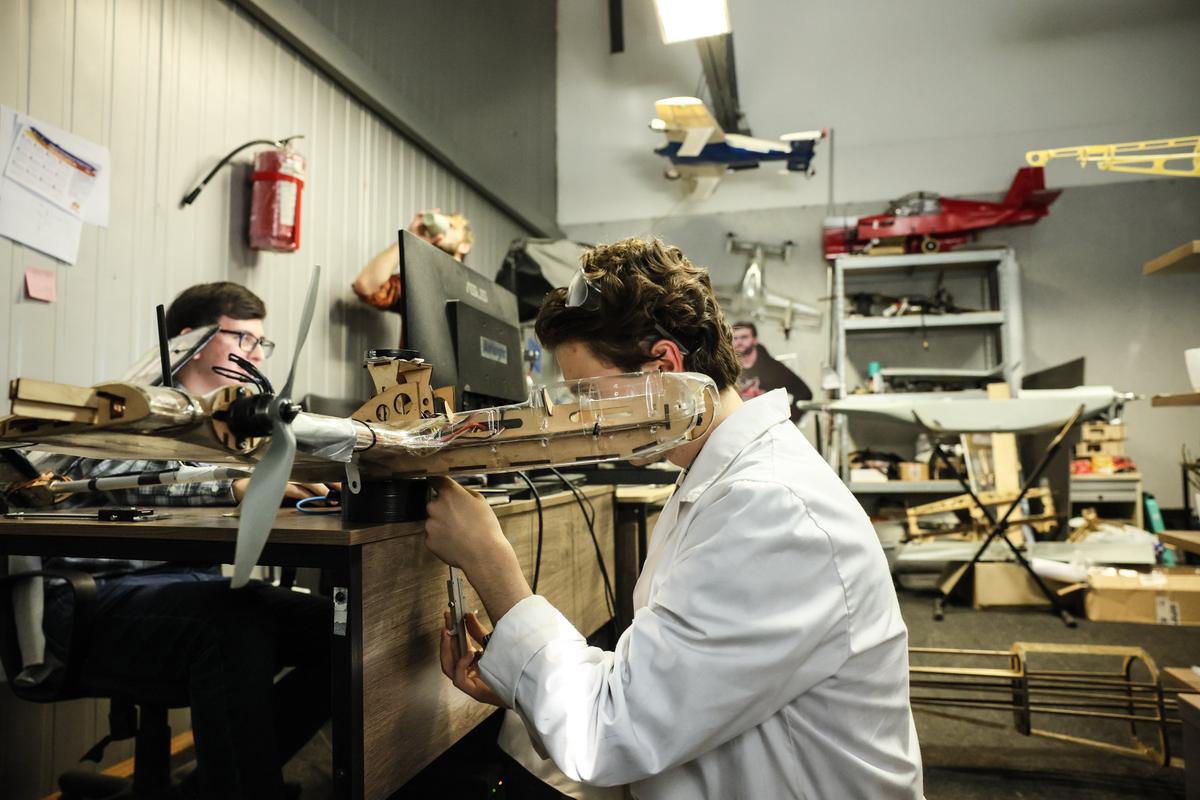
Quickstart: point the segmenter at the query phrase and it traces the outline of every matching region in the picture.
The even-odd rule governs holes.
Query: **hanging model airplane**
[[[767,289],[765,271],[767,258],[777,258],[786,262],[790,256],[793,245],[790,241],[774,246],[752,241],[738,240],[731,232],[726,239],[727,252],[748,254],[748,260],[740,281],[733,286],[715,287],[719,300],[728,304],[726,308],[731,318],[760,324],[766,321],[777,321],[781,326],[787,339],[796,323],[803,321],[816,324],[820,318],[820,312],[816,307]]]
[[[1071,158],[1078,161],[1082,169],[1089,163],[1095,163],[1098,169],[1105,171],[1178,177],[1200,177],[1200,135],[1100,145],[1089,145],[1030,151],[1026,154],[1027,163],[1035,167],[1042,167],[1050,160],[1060,158]],[[1183,162],[1172,166],[1172,162]]]
[[[458,413],[446,408],[430,385],[431,366],[407,351],[368,352],[368,366],[377,394],[347,419],[303,412],[291,399],[294,376],[315,306],[317,272],[313,274],[289,376],[279,392],[249,361],[233,354],[243,385],[229,385],[202,397],[166,386],[111,381],[87,388],[22,378],[11,383],[12,415],[0,419],[0,446],[102,458],[196,461],[217,464],[251,465],[255,468],[242,505],[237,538],[233,587],[244,586],[267,540],[289,479],[345,481],[343,495],[360,493],[363,479],[375,482],[443,475],[486,473],[654,456],[707,431],[719,404],[715,385],[708,377],[691,373],[648,373],[579,380],[537,389],[525,403]]]
[[[893,201],[884,214],[861,217],[826,218],[823,234],[825,259],[847,254],[891,254],[948,251],[968,243],[976,232],[987,228],[1034,223],[1048,214],[1048,207],[1062,192],[1046,191],[1042,167],[1024,167],[1019,169],[1004,199],[1000,202],[947,198],[928,192],[913,192]]]
[[[760,167],[761,162],[774,161],[784,162],[788,171],[812,175],[811,164],[817,142],[826,136],[825,129],[785,134],[778,140],[769,140],[723,131],[701,100],[694,97],[672,97],[657,101],[655,105],[657,117],[650,122],[651,129],[666,134],[667,143],[653,152],[671,161],[663,175],[670,180],[683,179],[686,194],[693,200],[707,200],[727,172]]]

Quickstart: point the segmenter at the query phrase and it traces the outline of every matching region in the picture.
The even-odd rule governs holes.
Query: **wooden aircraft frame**
[[[1183,759],[1171,755],[1169,729],[1179,725],[1177,690],[1164,688],[1157,664],[1143,648],[1121,646],[1017,642],[1007,651],[920,647],[910,647],[910,702],[917,711],[1001,729],[1005,725],[988,719],[963,716],[959,709],[1012,714],[1014,730],[1026,736],[1038,736],[1097,748],[1150,761],[1161,766],[1183,767]],[[1034,719],[1072,718],[1094,722],[1111,721],[1126,730],[1127,744],[1036,727]],[[1030,664],[1045,657],[1047,661],[1075,660],[1092,664],[1117,661],[1118,669],[1050,669]],[[982,661],[990,666],[964,666]],[[952,663],[928,663],[935,660]]]
[[[384,358],[367,363],[378,392],[348,419],[300,412],[293,421],[299,451],[291,474],[300,479],[340,479],[345,470],[383,478],[496,472],[657,455],[706,432],[718,403],[715,386],[710,378],[692,373],[642,373],[583,380],[537,388],[526,403],[456,413],[436,401],[448,395],[430,388],[431,365],[419,360]],[[202,461],[214,463],[255,464],[270,437],[246,435],[232,412],[238,401],[254,395],[248,386],[228,386],[201,397],[178,389],[113,382],[84,387],[19,378],[11,383],[12,415],[0,419],[0,444],[90,457]]]

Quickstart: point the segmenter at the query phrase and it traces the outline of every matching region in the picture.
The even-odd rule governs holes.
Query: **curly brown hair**
[[[691,263],[678,247],[667,245],[658,239],[628,238],[611,244],[594,246],[581,256],[581,268],[585,277],[601,294],[598,310],[566,306],[566,288],[554,289],[546,295],[536,321],[536,335],[544,347],[552,350],[567,342],[584,342],[596,357],[627,372],[638,372],[649,359],[649,346],[665,337],[655,328],[660,325],[690,352],[684,358],[684,369],[711,377],[720,391],[735,385],[740,367],[732,342],[732,332],[719,307],[707,270]]]

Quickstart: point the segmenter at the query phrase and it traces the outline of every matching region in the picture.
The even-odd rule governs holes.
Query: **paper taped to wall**
[[[107,226],[109,215],[110,153],[105,147],[29,117],[5,106],[0,106],[0,163],[5,164],[0,179],[0,235],[11,239],[69,264],[77,260],[83,223]]]
[[[82,210],[96,183],[98,168],[59,145],[31,124],[22,124],[15,137],[4,173],[7,177],[76,216],[82,216]]]

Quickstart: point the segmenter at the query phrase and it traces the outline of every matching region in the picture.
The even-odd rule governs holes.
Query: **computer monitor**
[[[401,325],[401,347],[416,351],[433,366],[432,387],[454,386],[457,411],[521,402],[528,398],[515,296],[510,291],[468,269],[449,254],[403,229],[399,234],[400,274],[404,303]]]
[[[1042,473],[1048,480],[1056,508],[1065,511],[1069,508],[1070,485],[1070,466],[1076,444],[1079,440],[1079,428],[1075,427],[1068,434],[1063,445]],[[1067,389],[1085,384],[1085,361],[1083,357],[1046,369],[1025,375],[1022,382],[1022,389]],[[1057,431],[1047,431],[1019,437],[1019,456],[1026,475],[1035,468],[1037,462],[1048,447]]]

